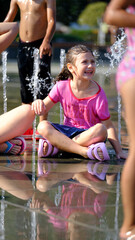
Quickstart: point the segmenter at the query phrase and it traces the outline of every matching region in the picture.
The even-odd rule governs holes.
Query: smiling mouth
[[[85,71],[86,74],[93,74],[93,71]]]

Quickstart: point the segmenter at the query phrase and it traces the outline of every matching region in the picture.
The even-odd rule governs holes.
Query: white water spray
[[[126,40],[126,35],[124,31],[124,29],[120,29],[121,31],[121,36],[117,35],[119,36],[117,37],[115,42],[110,48],[110,53],[106,53],[105,56],[109,59],[110,63],[110,66],[107,72],[106,73],[107,76],[111,71],[111,69],[118,66],[125,53],[127,49],[127,45],[125,44]],[[118,98],[117,96],[118,100],[118,138],[121,144],[121,98],[119,92],[118,94]]]
[[[2,76],[3,92],[3,107],[4,113],[7,112],[7,93],[6,84],[8,80],[9,82],[7,75],[7,55],[8,55],[7,51],[3,51],[5,52],[2,52]],[[0,230],[1,234],[1,239],[4,240],[5,240],[5,205],[4,201],[5,197],[5,192],[2,188],[2,196],[1,205],[0,218],[1,226]]]
[[[3,51],[5,52],[2,52],[2,76],[3,90],[3,107],[4,113],[7,112],[7,95],[6,90],[7,92],[6,87],[6,82],[8,81],[7,74],[7,55],[8,55],[7,51]]]
[[[31,81],[31,86],[34,100],[38,99],[37,98],[38,90],[39,92],[38,83],[39,81],[38,80],[39,64],[39,50],[35,48],[33,54],[34,60],[33,71],[33,75]],[[36,175],[36,163],[35,159],[36,147],[36,140],[35,136],[36,132],[36,116],[33,123],[33,148],[32,165],[32,182],[34,189],[35,187],[36,177],[35,173]]]
[[[121,35],[118,35],[115,42],[114,43],[110,48],[110,52],[105,54],[105,58],[106,57],[108,58],[110,62],[110,66],[107,72],[106,71],[106,76],[111,70],[111,69],[118,66],[125,53],[127,49],[127,46],[125,44],[126,39],[126,35],[124,31],[124,29],[120,29],[121,31]]]
[[[55,200],[54,198],[55,203],[55,207],[56,205],[58,207],[60,203],[62,194],[62,186],[59,185],[58,187],[58,191],[55,195]]]
[[[34,60],[33,71],[33,75],[31,81],[33,89],[33,93],[34,101],[37,99],[37,95],[39,91],[38,86],[38,80],[39,64],[39,50],[36,48],[35,47],[33,54]],[[36,141],[35,137],[36,129],[36,116],[35,119],[33,123],[33,152],[35,152]]]
[[[107,72],[106,75],[111,71],[111,69],[118,66],[123,57],[123,56],[127,50],[127,44],[125,44],[126,40],[126,35],[123,28],[122,30],[121,28],[121,36],[118,36],[116,39],[115,43],[111,46],[110,51],[111,52],[104,55],[109,59],[110,63],[110,67]],[[119,204],[120,192],[120,171],[117,176],[117,181],[116,198],[115,215],[115,230],[118,236],[119,229],[118,222],[118,213],[119,207],[118,209]],[[121,144],[121,97],[119,93],[118,94],[117,98],[118,100],[118,138]],[[114,239],[117,239],[117,235],[116,238]]]
[[[64,66],[65,58],[65,49],[61,49],[60,52],[60,72]],[[61,104],[60,105],[60,124],[64,123],[63,122],[63,110]]]

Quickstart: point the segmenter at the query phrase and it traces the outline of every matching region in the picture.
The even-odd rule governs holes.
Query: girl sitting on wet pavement
[[[108,138],[115,150],[117,157],[125,159],[127,155],[123,152],[117,136],[116,131],[110,118],[110,115],[108,107],[108,102],[104,91],[93,79],[96,70],[95,59],[91,50],[83,45],[77,45],[68,50],[64,67],[62,71],[57,77],[57,81],[47,97],[43,100],[38,99],[32,103],[32,108],[37,115],[42,115],[48,112],[57,102],[61,103],[64,113],[64,125],[54,123],[44,120],[38,126],[38,132],[42,135],[44,139],[40,139],[39,142],[38,156],[41,157],[53,156],[59,152],[57,151],[63,151],[78,154],[85,158],[96,159],[101,161],[110,159],[105,143],[106,139]]]

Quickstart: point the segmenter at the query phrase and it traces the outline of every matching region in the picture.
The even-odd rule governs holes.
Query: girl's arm
[[[40,116],[45,114],[49,112],[49,111],[55,104],[55,102],[54,104],[48,96],[43,100],[39,99],[35,100],[32,104],[32,110],[34,110],[35,114]]]
[[[105,125],[106,126],[108,135],[108,139],[115,150],[117,157],[120,158],[126,159],[127,158],[127,154],[125,154],[122,150],[120,142],[119,142],[115,127],[114,126],[111,120],[112,119],[107,119],[109,120],[103,121],[104,126]]]
[[[48,95],[43,101],[46,107],[46,111],[48,112],[55,104],[50,98]]]
[[[104,17],[104,21],[109,24],[112,25],[114,25],[120,27],[135,27],[135,15],[127,12],[126,9],[127,7],[131,5],[135,5],[135,0],[112,0],[108,6],[105,13]]]

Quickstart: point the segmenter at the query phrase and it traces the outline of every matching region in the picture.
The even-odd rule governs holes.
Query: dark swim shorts
[[[29,103],[33,102],[34,99],[33,88],[30,87],[31,81],[32,75],[33,77],[34,58],[33,53],[36,47],[38,50],[40,46],[43,40],[44,39],[41,39],[36,41],[27,43],[23,42],[20,39],[18,50],[18,57],[17,55],[19,73],[21,88],[21,99],[23,103]],[[39,90],[37,94],[37,98],[40,99],[44,99],[48,94],[50,90],[51,85],[50,66],[51,60],[51,56],[47,55],[43,55],[42,59],[39,59],[39,71],[38,75],[39,85],[38,83]]]
[[[73,138],[79,134],[85,131],[87,129],[72,127],[64,125],[56,124],[58,123],[52,123],[51,121],[51,125],[57,130],[67,136],[72,139]]]

